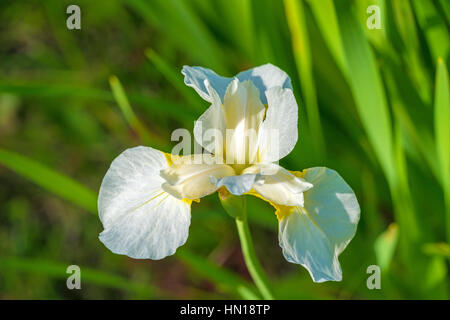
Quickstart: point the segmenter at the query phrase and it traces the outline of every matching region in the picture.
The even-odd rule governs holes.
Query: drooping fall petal
[[[304,207],[298,206],[292,207],[286,212],[279,214],[279,243],[283,250],[283,254],[288,261],[305,266],[315,282],[321,282],[330,280],[339,281],[343,278],[338,257],[353,237],[359,220],[360,210],[357,200],[352,190],[342,178],[333,170],[322,167],[317,167],[304,170],[304,179],[313,184],[313,187],[304,193]]]
[[[133,258],[142,259],[146,258],[153,259],[161,259],[167,256],[174,254],[177,248],[185,243],[188,236],[188,231],[190,223],[190,205],[176,198],[164,191],[161,187],[164,180],[160,175],[160,170],[167,168],[168,164],[163,153],[153,148],[140,146],[126,150],[113,161],[102,182],[98,200],[99,215],[105,229],[99,236],[100,240],[114,253],[127,255]]]

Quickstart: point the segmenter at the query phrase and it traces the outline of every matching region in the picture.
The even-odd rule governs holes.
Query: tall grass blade
[[[449,36],[449,32],[445,23],[437,11],[432,1],[412,0],[412,2],[417,19],[422,31],[425,33],[425,37],[432,56],[433,62],[437,61],[439,57],[447,59],[449,52],[450,45]]]
[[[377,259],[377,263],[380,267],[382,271],[387,271],[394,255],[397,243],[398,237],[398,229],[396,224],[392,222],[388,227],[383,233],[378,236],[375,242],[374,247]]]
[[[161,144],[161,140],[157,137],[149,132],[149,131],[142,123],[135,114],[131,106],[123,88],[119,80],[116,76],[111,76],[109,80],[110,86],[114,97],[129,126],[137,133],[146,144],[150,145],[156,143]]]
[[[21,175],[37,184],[47,190],[93,213],[97,212],[96,198],[95,194],[84,186],[77,182],[37,162],[26,157],[8,150],[0,149],[0,164]]]
[[[434,107],[435,133],[437,155],[440,167],[442,183],[445,195],[446,211],[446,228],[447,240],[450,244],[450,101],[449,92],[450,88],[449,83],[449,78],[447,69],[443,59],[439,58],[437,64]]]
[[[388,180],[393,181],[395,176],[395,169],[393,153],[393,141],[390,116],[384,90],[379,72],[376,64],[374,55],[364,34],[362,27],[356,19],[352,11],[345,1],[337,1],[338,6],[337,9],[339,22],[342,32],[343,43],[348,71],[350,75],[349,82],[356,104],[356,106],[366,132]]]
[[[175,88],[177,92],[181,93],[188,103],[188,108],[192,110],[200,111],[204,111],[205,107],[202,102],[203,102],[194,92],[191,88],[187,87],[184,83],[182,74],[180,72],[181,68],[178,70],[173,67],[152,49],[147,49],[145,53],[147,57],[153,64]]]
[[[347,76],[347,70],[344,49],[342,43],[341,34],[334,5],[333,0],[322,0],[320,1],[308,0],[308,3],[311,9],[326,43],[342,73]]]
[[[298,74],[301,82],[301,86],[308,117],[308,122],[311,134],[315,141],[314,145],[316,156],[318,160],[323,160],[325,156],[325,145],[317,100],[313,71],[312,61],[306,22],[305,17],[304,6],[302,0],[284,0],[287,21],[290,29],[293,49],[297,67]]]

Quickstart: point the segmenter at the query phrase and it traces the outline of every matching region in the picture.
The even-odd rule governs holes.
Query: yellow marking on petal
[[[134,208],[129,211],[130,213],[133,212],[147,204],[151,201],[164,194],[165,192],[163,191],[159,193],[154,196],[148,200],[147,200],[140,205],[135,208]]]
[[[266,119],[268,107],[268,104],[264,104],[265,111],[264,114],[263,121]]]
[[[164,156],[169,167],[173,166],[174,164],[174,160],[176,161],[182,157],[178,155],[174,155],[170,153],[162,152]]]
[[[172,156],[172,154],[163,152],[163,154],[166,160],[169,167],[173,165]]]
[[[288,216],[289,216],[296,207],[294,206],[289,206],[279,205],[274,203],[263,197],[254,190],[252,189],[246,194],[250,195],[255,196],[267,202],[271,205],[276,209],[275,213],[277,217],[278,221],[279,221]]]
[[[305,170],[301,171],[292,171],[288,170],[289,172],[297,177],[302,178],[304,178],[305,174]]]
[[[165,158],[169,167],[170,167],[174,164],[173,161],[174,157],[180,158],[180,156],[176,155],[172,155],[171,153],[167,153],[163,152]],[[180,200],[189,205],[192,205],[192,202],[200,203],[200,199],[192,199],[182,198],[184,199]]]
[[[168,194],[166,194],[164,198],[163,197],[155,207],[155,209],[161,205],[163,201],[167,199],[170,195]]]
[[[279,221],[288,216],[293,212],[296,207],[294,206],[285,206],[279,205],[281,206],[278,206],[276,211],[275,213],[277,217],[278,221]]]
[[[181,200],[189,205],[192,205],[192,202],[195,202],[200,203],[200,199],[190,199],[184,198]]]

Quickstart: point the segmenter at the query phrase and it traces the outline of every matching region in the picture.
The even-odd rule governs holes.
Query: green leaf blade
[[[20,175],[21,175],[47,190],[71,202],[76,204],[90,212],[95,213],[97,212],[97,198],[94,192],[84,186],[73,180],[37,162],[19,154],[6,150],[0,148],[0,164],[1,164]]]

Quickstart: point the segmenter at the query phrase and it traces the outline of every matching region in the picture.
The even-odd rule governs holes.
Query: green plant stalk
[[[256,255],[251,237],[246,215],[246,206],[244,201],[243,211],[241,216],[236,218],[236,224],[241,244],[242,251],[246,265],[251,276],[256,286],[265,300],[273,300],[274,298],[269,288],[268,283],[267,277]]]

